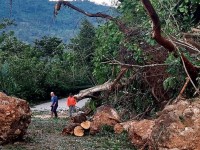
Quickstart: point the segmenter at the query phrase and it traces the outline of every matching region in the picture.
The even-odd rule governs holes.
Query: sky
[[[116,5],[118,1],[119,0],[88,0],[97,4],[109,6],[114,6],[112,7],[116,6]],[[48,0],[51,1],[59,1],[57,0]],[[70,1],[74,1],[72,0],[67,0]]]
[[[90,1],[98,4],[102,4],[105,5],[103,4],[110,6],[116,5],[117,0],[90,0]]]

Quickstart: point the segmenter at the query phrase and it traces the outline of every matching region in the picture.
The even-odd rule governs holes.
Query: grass
[[[1,150],[135,150],[133,146],[130,143],[127,138],[127,134],[123,133],[119,135],[113,133],[113,130],[110,130],[110,128],[106,127],[103,128],[101,133],[98,134],[94,136],[90,135],[87,135],[83,137],[77,137],[70,135],[64,135],[66,136],[61,135],[62,130],[68,122],[68,118],[60,118],[56,119],[50,118],[39,118],[35,116],[42,115],[40,116],[47,115],[48,115],[48,112],[36,112],[38,113],[33,113],[32,120],[27,132],[27,135],[25,136],[23,141],[13,143],[13,144],[4,145]]]

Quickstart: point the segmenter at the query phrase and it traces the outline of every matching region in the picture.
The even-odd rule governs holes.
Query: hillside
[[[85,18],[85,16],[74,11],[70,9],[63,9],[58,15],[55,19],[53,15],[53,9],[56,2],[50,2],[47,0],[17,0],[13,1],[12,9],[8,0],[0,0],[0,19],[7,18],[14,19],[17,26],[11,27],[6,30],[14,30],[17,37],[24,41],[28,42],[32,42],[36,39],[41,37],[45,35],[50,36],[56,36],[61,38],[66,42],[75,35],[79,27],[81,20]],[[87,1],[81,2],[83,1],[74,1],[73,4],[87,11],[92,12],[101,12],[112,13],[110,7],[95,4],[91,2]],[[102,22],[102,20],[93,18],[88,18],[95,26]]]

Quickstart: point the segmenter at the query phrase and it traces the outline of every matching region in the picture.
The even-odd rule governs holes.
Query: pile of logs
[[[88,119],[87,121],[86,115],[83,113],[81,113],[74,117],[72,117],[70,123],[63,129],[62,134],[64,135],[71,134],[69,135],[81,136],[85,135],[86,132],[88,132],[90,127],[91,123]]]
[[[115,125],[116,124],[120,122],[119,118],[120,118],[115,109],[109,106],[102,106],[98,108],[96,112],[93,116],[91,120],[87,118],[85,113],[82,113],[72,117],[70,123],[63,129],[62,134],[65,135],[69,135],[82,136],[90,134],[94,135],[95,134],[99,132],[104,125],[106,125],[114,127]]]

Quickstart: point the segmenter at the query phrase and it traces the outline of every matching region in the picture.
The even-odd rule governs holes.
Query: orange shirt
[[[67,106],[75,106],[76,104],[76,99],[73,97],[68,97],[67,100]]]

